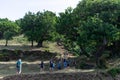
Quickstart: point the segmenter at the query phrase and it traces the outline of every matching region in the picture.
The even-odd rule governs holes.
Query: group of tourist
[[[64,57],[57,60],[51,59],[49,62],[49,69],[51,70],[58,69],[59,70],[63,68],[68,68],[70,66],[70,62],[67,57],[65,53],[64,56]],[[22,69],[22,63],[21,59],[19,59],[16,64],[17,73],[20,74]],[[41,61],[39,65],[40,69],[40,71],[43,71],[45,69],[45,65],[44,61]],[[56,61],[56,62],[55,63],[55,61]]]
[[[62,60],[62,59],[59,60],[55,62],[55,61],[51,59],[49,62],[49,69],[51,70],[58,69],[59,70],[63,68],[68,68],[70,64],[69,60],[65,59]],[[40,61],[42,62],[38,65],[40,65],[40,69],[41,71],[44,70],[45,67],[44,62],[45,61]]]

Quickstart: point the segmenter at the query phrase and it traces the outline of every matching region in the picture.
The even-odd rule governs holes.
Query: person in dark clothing
[[[70,61],[69,60],[65,61],[67,62],[67,68],[71,67],[70,66]]]
[[[40,67],[41,72],[44,68],[44,63],[45,62],[41,61],[40,66]]]
[[[51,59],[49,65],[50,63],[50,70],[54,70],[55,66],[55,64]]]

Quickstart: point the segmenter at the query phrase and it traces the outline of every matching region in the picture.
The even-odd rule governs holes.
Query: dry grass
[[[43,47],[39,48],[35,47],[37,44],[38,43],[34,42],[34,47],[31,47],[31,42],[27,41],[27,38],[26,38],[22,35],[14,37],[13,38],[12,40],[9,40],[8,45],[9,46],[4,46],[5,44],[5,40],[0,40],[0,50],[4,49],[17,50],[36,50],[47,51],[55,53],[62,53],[66,50],[59,48],[61,47],[57,46],[56,42],[51,42],[47,41],[43,42]]]
[[[0,78],[2,78],[6,76],[15,75],[16,75],[16,62],[14,61],[10,61],[12,62],[0,62],[0,66],[1,64],[0,69]],[[35,74],[33,73],[37,74],[35,73],[40,73],[39,64],[38,66],[39,62],[40,61],[30,62],[25,62],[24,60],[22,68],[22,74]],[[59,71],[57,70],[54,71],[54,73],[69,73],[74,72],[72,73],[79,72],[91,72],[95,70],[80,70],[72,68],[68,68],[70,69],[63,69]],[[45,61],[46,68],[45,68],[44,72],[40,72],[43,73],[49,73],[48,61]]]
[[[65,69],[63,72],[58,71],[56,72],[57,71],[52,72],[48,72],[34,73],[25,74],[17,75],[9,76],[4,78],[3,80],[120,80],[120,75],[118,75],[114,78],[109,75],[110,74],[104,73],[104,74],[100,72],[96,75],[96,73],[92,72],[79,72],[81,71],[70,72],[69,69],[67,71],[66,69],[67,73],[65,71],[64,73]]]
[[[5,76],[11,75],[15,75],[16,73],[16,62],[14,61],[10,61],[12,62],[0,62],[0,76],[1,78]],[[35,61],[37,62],[23,62],[23,67],[22,65],[23,69],[22,67],[22,73],[30,73],[39,72],[39,64],[38,66],[39,61]]]

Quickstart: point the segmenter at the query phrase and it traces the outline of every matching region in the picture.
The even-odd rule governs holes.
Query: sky
[[[29,11],[33,12],[35,13],[39,11],[48,10],[56,13],[57,14],[61,12],[64,12],[66,8],[67,9],[69,7],[75,8],[77,4],[78,4],[80,0],[0,0],[0,18],[7,18],[14,21],[15,20],[20,19],[18,18],[23,18],[23,17],[25,14],[26,13]]]

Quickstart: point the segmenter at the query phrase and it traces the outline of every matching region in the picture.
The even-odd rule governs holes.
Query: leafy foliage
[[[42,46],[42,42],[45,40],[50,40],[51,36],[52,38],[52,34],[55,30],[55,27],[54,27],[56,23],[56,18],[57,18],[55,14],[53,12],[49,11],[46,11],[42,12],[37,12],[36,14],[34,13],[29,12],[25,15],[23,19],[21,19],[21,23],[22,29],[24,33],[28,38],[28,40],[34,42],[32,41],[36,41],[38,44],[38,46]]]
[[[45,40],[51,40],[53,35],[55,31],[55,26],[57,17],[56,16],[53,12],[49,11],[44,11],[43,13],[39,12],[37,13],[36,24],[37,22],[36,27],[36,41],[38,42],[38,46],[43,46],[42,45],[42,42]],[[40,42],[40,45],[39,44]]]
[[[62,40],[66,49],[67,46],[67,49],[72,51],[77,52],[77,54],[81,55],[82,54],[86,55],[88,57],[94,56],[95,59],[96,57],[96,64],[99,65],[100,65],[100,58],[103,54],[106,49],[107,51],[107,47],[111,46],[113,42],[120,41],[119,33],[120,33],[119,25],[120,7],[120,2],[119,0],[113,1],[115,0],[106,0],[108,1],[102,0],[82,0],[77,6],[76,8],[72,10],[73,9],[67,8],[65,12],[60,14],[59,21],[57,27],[57,32],[64,37],[60,40]]]
[[[6,47],[7,45],[7,41],[11,39],[12,39],[13,36],[17,35],[17,33],[18,33],[20,28],[19,27],[16,23],[13,22],[8,20],[9,19],[0,19],[0,37],[6,39]]]
[[[120,68],[113,68],[109,70],[108,73],[111,74],[112,77],[114,77],[120,73]]]

